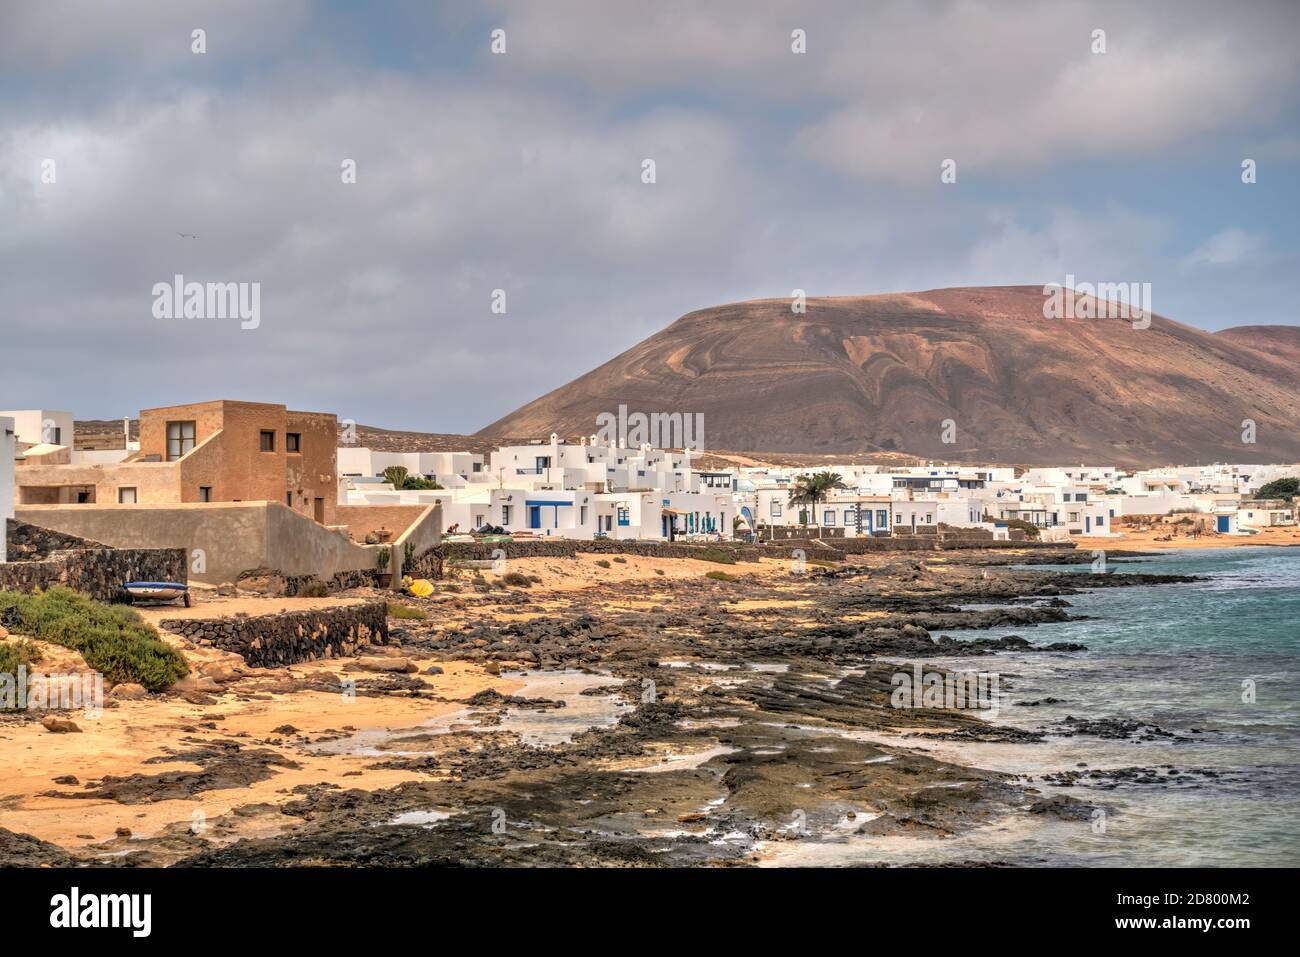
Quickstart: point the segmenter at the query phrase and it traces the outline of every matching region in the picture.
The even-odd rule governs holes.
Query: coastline
[[[633,557],[604,569],[595,557],[512,560],[510,569],[541,578],[530,589],[470,588],[404,601],[430,614],[428,620],[396,622],[400,645],[385,651],[414,662],[416,673],[377,677],[358,707],[337,705],[342,659],[237,676],[206,706],[164,699],[122,703],[101,727],[60,739],[65,751],[33,748],[21,792],[6,792],[7,824],[87,863],[260,865],[310,862],[342,864],[758,864],[785,841],[837,842],[855,834],[883,839],[956,838],[995,821],[1085,823],[1093,805],[978,766],[967,754],[975,745],[1033,740],[1034,733],[986,721],[977,713],[891,707],[891,680],[906,659],[997,669],[1006,654],[1071,658],[1074,647],[1035,652],[1034,625],[1072,620],[1069,596],[1091,589],[1180,580],[1010,569],[1026,553],[1000,549],[985,555],[884,553],[793,576],[787,562],[768,560],[725,567],[734,580],[709,580],[714,563]],[[57,787],[93,734],[115,762]],[[1029,639],[944,640],[947,631],[1024,629]],[[0,734],[38,736],[44,731],[5,723]],[[87,825],[66,823],[70,805],[87,811]],[[129,724],[129,754],[110,729]],[[190,824],[197,810],[207,823],[197,834]],[[1125,732],[1114,724],[1082,734]]]

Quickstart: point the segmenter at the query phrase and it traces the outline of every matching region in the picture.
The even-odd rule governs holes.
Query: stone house
[[[54,452],[47,456],[25,456],[15,471],[17,505],[85,504],[116,505],[267,501],[280,503],[323,525],[333,524],[338,495],[336,468],[337,420],[334,414],[293,411],[282,405],[225,400],[141,410],[139,447],[119,462],[102,464],[81,463]]]

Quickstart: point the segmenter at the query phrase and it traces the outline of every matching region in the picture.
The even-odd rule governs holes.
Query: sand
[[[1178,549],[1207,549],[1246,546],[1300,546],[1300,527],[1291,526],[1264,529],[1254,535],[1204,534],[1198,537],[1178,536],[1169,541],[1159,541],[1155,539],[1171,534],[1168,528],[1143,531],[1127,531],[1119,535],[1107,537],[1073,537],[1069,540],[1079,548],[1088,550],[1125,549],[1155,550]]]

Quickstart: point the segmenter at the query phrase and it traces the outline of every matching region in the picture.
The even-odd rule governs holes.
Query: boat
[[[185,607],[191,607],[191,601],[187,584],[168,582],[128,582],[122,586],[130,597],[132,602],[158,602],[162,603],[182,600]]]

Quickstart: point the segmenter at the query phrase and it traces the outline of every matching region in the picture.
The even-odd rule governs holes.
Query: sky
[[[68,409],[80,418],[117,418],[150,407],[221,398],[276,402],[389,428],[469,433],[600,364],[694,309],[750,298],[866,294],[974,285],[1149,281],[1155,312],[1200,328],[1299,322],[1293,280],[1300,268],[1300,4],[1285,2],[740,2],[416,2],[0,0],[0,408]],[[257,323],[169,314],[156,287],[181,274],[186,282],[258,284]]]

